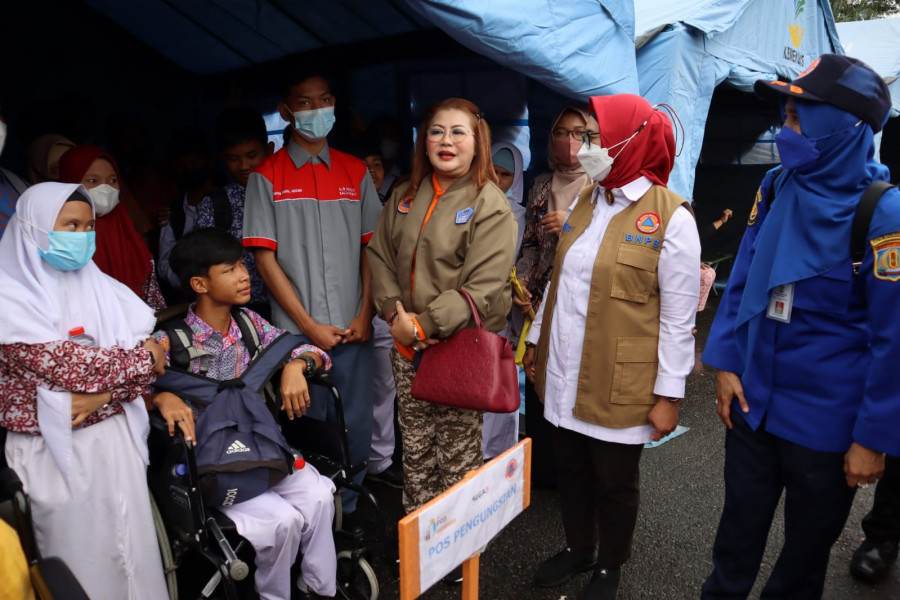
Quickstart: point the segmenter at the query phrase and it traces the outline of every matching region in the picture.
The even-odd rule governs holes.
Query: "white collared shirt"
[[[610,206],[605,199],[605,189],[598,185],[592,196],[594,207],[591,223],[568,250],[562,264],[550,334],[544,398],[544,416],[550,423],[597,439],[624,444],[642,444],[648,442],[653,429],[649,424],[624,428],[608,428],[579,420],[573,414],[576,396],[594,262],[611,219],[647,193],[652,184],[647,178],[642,177],[613,191],[614,203]],[[656,395],[683,399],[686,379],[694,364],[694,338],[691,332],[694,326],[699,294],[700,246],[696,224],[691,214],[682,206],[671,214],[660,253],[657,271],[660,294],[659,367],[654,389]],[[536,344],[539,337],[549,284],[526,341]],[[602,322],[590,326],[603,327]]]

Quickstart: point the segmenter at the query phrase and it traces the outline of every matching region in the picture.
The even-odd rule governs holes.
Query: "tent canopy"
[[[636,92],[655,104],[664,103],[673,107],[683,127],[680,140],[682,148],[668,185],[682,196],[690,198],[710,101],[715,87],[724,82],[750,93],[757,78],[794,78],[820,54],[828,52],[842,53],[828,0],[799,0],[775,2],[758,0],[567,0],[564,10],[549,0],[493,0],[487,9],[483,0],[410,0],[410,5],[461,43],[503,65],[515,69],[582,103],[591,95]]]
[[[681,151],[669,186],[682,195],[690,198],[711,96],[715,87],[723,82],[748,92],[759,78],[794,78],[821,53],[842,51],[828,0],[565,0],[367,0],[310,0],[302,2],[283,0],[207,0],[201,3],[169,0],[83,0],[88,4],[190,72],[208,74],[238,69],[308,51],[420,32],[435,26],[471,50],[531,78],[580,103],[593,94],[640,93],[654,103],[671,104],[684,128]],[[896,29],[862,34],[870,40],[898,40]],[[877,51],[888,56],[884,45]]]

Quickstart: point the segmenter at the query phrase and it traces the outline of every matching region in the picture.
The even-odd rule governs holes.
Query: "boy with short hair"
[[[239,240],[242,236],[247,183],[251,172],[270,154],[267,129],[263,118],[259,112],[247,107],[228,108],[217,117],[215,125],[215,138],[220,158],[234,181],[222,187],[213,188],[203,199],[197,208],[197,228],[215,227],[227,231]],[[251,297],[246,306],[269,320],[271,313],[267,289],[256,268],[253,252],[247,249],[244,253],[244,262],[250,275]]]
[[[326,139],[334,123],[335,97],[326,78],[313,72],[287,75],[281,90],[280,116],[291,125],[291,136],[287,145],[260,164],[248,179],[243,244],[254,251],[257,267],[271,293],[273,321],[280,327],[304,336],[329,353],[335,365],[332,377],[342,396],[351,463],[357,464],[368,459],[372,432],[373,390],[371,324],[374,311],[371,293],[371,272],[365,251],[382,205],[363,161],[330,147]],[[336,423],[335,408],[325,389],[314,389],[317,402],[311,409],[311,416]],[[344,523],[353,522],[358,494],[348,491],[343,493]],[[365,468],[353,478],[362,484]]]
[[[256,551],[256,587],[262,600],[287,599],[291,597],[290,569],[299,549],[303,554],[300,587],[312,592],[311,598],[332,597],[336,592],[336,556],[331,527],[334,512],[333,495],[336,487],[309,463],[260,495],[234,505],[218,508],[234,522],[240,535],[247,539]],[[185,322],[191,329],[192,347],[209,354],[205,376],[220,381],[241,377],[252,359],[231,312],[233,306],[246,304],[250,297],[250,279],[242,260],[243,248],[238,240],[226,232],[216,229],[202,229],[186,234],[173,249],[171,263],[184,288],[195,295],[197,301],[189,309]],[[324,351],[308,343],[296,347],[283,371],[281,381],[282,407],[290,419],[304,414],[311,403],[306,379],[320,367],[331,368],[331,361]],[[178,425],[189,440],[195,438],[192,410],[175,394],[161,391],[151,399],[168,423],[170,432]],[[260,348],[265,348],[283,333],[252,311],[244,309],[259,334]],[[163,330],[153,335],[166,351],[167,365],[170,360],[170,340]],[[200,361],[193,361],[189,370],[200,373]]]

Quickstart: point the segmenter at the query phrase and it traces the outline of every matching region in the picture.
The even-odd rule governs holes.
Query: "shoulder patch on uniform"
[[[895,282],[900,280],[900,232],[894,232],[869,240],[873,250],[873,264],[874,276],[878,279]]]
[[[399,213],[403,214],[407,214],[411,207],[412,199],[406,198],[402,198],[398,204],[397,209]]]
[[[754,202],[748,219],[747,226],[752,226],[756,223],[758,215],[758,207],[762,200],[761,188],[758,188],[755,200]]]
[[[648,212],[638,216],[636,223],[636,227],[640,232],[648,234],[656,232],[660,228],[661,220],[659,214]]]

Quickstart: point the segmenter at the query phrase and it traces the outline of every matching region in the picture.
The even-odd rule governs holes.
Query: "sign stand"
[[[478,600],[480,555],[476,554],[463,562],[462,600]]]
[[[400,600],[414,600],[462,562],[462,600],[478,600],[480,552],[505,526],[530,505],[531,438],[526,439],[476,470],[469,473],[462,480],[440,495],[402,519],[398,525],[400,557]]]

